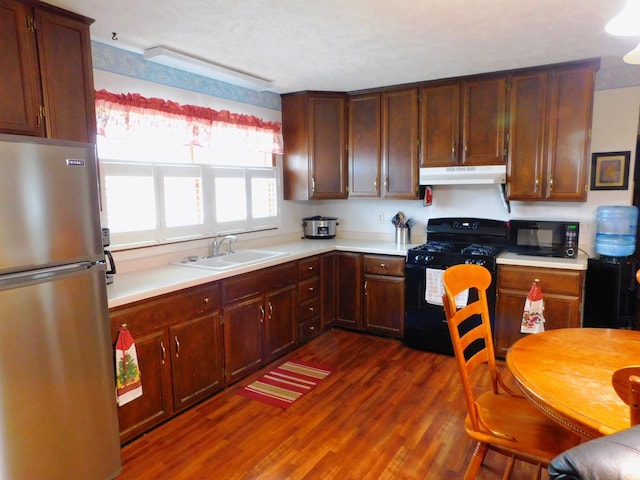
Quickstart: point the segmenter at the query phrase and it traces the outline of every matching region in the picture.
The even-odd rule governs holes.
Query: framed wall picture
[[[630,156],[630,151],[623,151],[619,152],[592,153],[591,178],[591,190],[625,190],[628,188]]]

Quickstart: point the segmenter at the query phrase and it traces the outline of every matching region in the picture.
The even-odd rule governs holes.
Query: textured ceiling
[[[622,63],[620,58],[640,42],[640,37],[613,37],[604,32],[605,23],[623,8],[624,0],[134,0],[47,0],[47,2],[95,19],[91,32],[93,40],[139,53],[148,48],[161,46],[273,80],[275,93],[305,90],[325,90],[348,91],[588,58],[602,57],[603,65]],[[116,32],[118,40],[112,40],[112,32]]]

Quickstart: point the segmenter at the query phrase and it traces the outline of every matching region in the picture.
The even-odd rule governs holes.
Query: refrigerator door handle
[[[86,270],[94,266],[104,265],[99,263],[95,263],[88,261],[73,263],[64,265],[38,269],[8,274],[0,275],[0,288],[11,287],[33,282],[46,280],[60,275],[74,273],[79,271]]]

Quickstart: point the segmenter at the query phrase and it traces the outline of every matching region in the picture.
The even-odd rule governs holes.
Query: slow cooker
[[[313,239],[327,239],[334,238],[336,234],[337,218],[331,217],[313,216],[315,217],[310,217],[304,218],[302,224],[305,237]]]

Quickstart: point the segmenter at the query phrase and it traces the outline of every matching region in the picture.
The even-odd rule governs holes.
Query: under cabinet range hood
[[[456,185],[460,184],[464,185],[483,184],[504,184],[506,181],[506,165],[497,165],[479,166],[462,166],[440,167],[432,167],[420,168],[419,175],[419,181],[420,185]]]

